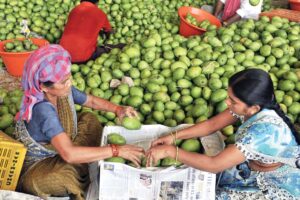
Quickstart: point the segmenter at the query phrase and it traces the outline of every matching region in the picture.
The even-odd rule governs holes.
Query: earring
[[[245,120],[245,116],[243,115],[239,115],[240,120],[243,124]]]
[[[234,117],[238,119],[243,123],[244,123],[245,117],[244,115],[239,115],[230,110],[230,114]]]

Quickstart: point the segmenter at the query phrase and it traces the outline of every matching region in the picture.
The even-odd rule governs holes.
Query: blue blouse
[[[216,195],[216,200],[239,199],[269,199],[276,200],[287,199],[289,200],[300,199],[300,169],[296,167],[296,162],[300,155],[300,147],[290,129],[281,117],[280,118],[274,110],[264,109],[250,118],[240,126],[236,134],[236,147],[244,154],[246,161],[240,165],[224,171],[220,177],[220,179]],[[283,165],[275,170],[267,172],[262,172],[252,171],[247,164],[252,160],[256,160],[260,162],[268,164],[273,163],[282,163]]]
[[[49,143],[53,137],[64,131],[59,119],[58,114],[55,108],[51,103],[46,100],[43,101],[38,103],[34,105],[32,112],[32,118],[29,123],[25,122],[26,127],[30,135],[35,141],[45,143]],[[87,99],[87,95],[74,87],[73,86],[71,90],[75,105],[76,104],[77,104],[81,105],[85,103]]]

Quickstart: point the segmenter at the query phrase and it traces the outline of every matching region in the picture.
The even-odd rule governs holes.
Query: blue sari
[[[294,136],[289,128],[283,120],[277,114],[274,110],[264,109],[250,118],[240,126],[236,134],[236,141],[235,146],[244,154],[246,161],[241,164],[223,172],[220,176],[216,197],[217,200],[241,199],[245,200],[249,199],[292,200],[300,199],[300,169],[295,165],[300,156],[300,147],[297,143]],[[273,171],[265,172],[251,171],[248,165],[250,160],[255,160],[267,164],[277,163],[279,162],[283,164],[282,166]]]

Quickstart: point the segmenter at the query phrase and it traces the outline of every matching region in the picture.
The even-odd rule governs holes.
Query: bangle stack
[[[116,114],[118,114],[119,111],[122,110],[122,106],[117,106],[114,112]]]
[[[175,162],[177,165],[178,158],[179,150],[178,146],[176,146],[176,151]]]
[[[112,155],[113,157],[117,157],[119,154],[119,149],[117,145],[115,144],[110,144],[111,149],[112,151]]]
[[[174,132],[171,132],[171,134],[173,138],[173,144],[176,145],[177,135],[177,129],[175,132],[175,135]]]
[[[173,143],[176,147],[175,164],[176,166],[178,161],[179,148],[176,144],[177,136],[177,131],[176,129],[174,134],[174,132],[171,132],[171,134],[173,138]]]

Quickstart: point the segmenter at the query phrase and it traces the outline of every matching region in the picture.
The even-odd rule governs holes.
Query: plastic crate
[[[5,190],[15,190],[17,185],[26,153],[27,149],[25,148],[23,144],[13,139],[1,131],[0,132],[0,189]]]
[[[284,9],[275,9],[275,10],[264,12],[261,13],[260,16],[266,16],[270,18],[275,17],[273,16],[278,16],[280,17],[289,19],[290,21],[299,22],[300,22],[300,13],[299,11]]]
[[[272,6],[279,9],[280,8],[285,8],[283,9],[288,8],[289,4],[288,0],[272,0],[271,3]]]

